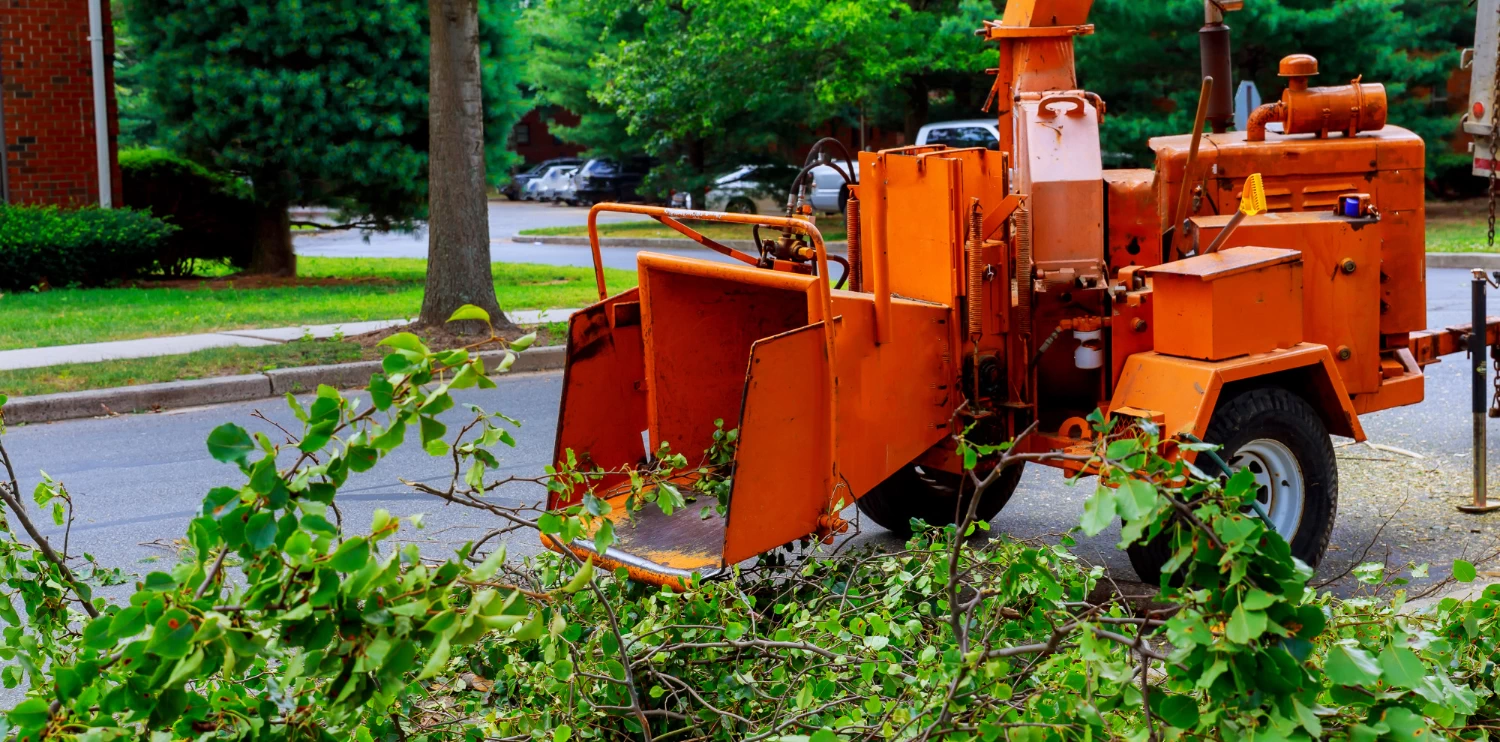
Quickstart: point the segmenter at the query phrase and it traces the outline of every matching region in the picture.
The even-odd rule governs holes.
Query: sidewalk
[[[249,347],[282,344],[308,337],[324,339],[339,335],[350,336],[407,324],[409,319],[371,321],[263,329],[234,330],[221,332],[73,345],[0,351],[0,370],[13,370],[74,363],[89,363],[109,360],[178,355],[210,348],[238,346]],[[565,321],[576,309],[508,311],[507,316],[516,324],[529,325]]]

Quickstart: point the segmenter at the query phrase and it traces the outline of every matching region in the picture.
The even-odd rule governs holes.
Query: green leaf
[[[335,570],[345,573],[351,573],[363,568],[370,556],[370,549],[368,541],[362,537],[356,537],[346,541],[336,550],[331,559],[331,565]]]
[[[229,422],[214,429],[208,437],[207,444],[211,457],[222,463],[244,463],[250,452],[254,450],[254,444],[249,434],[239,426]]]
[[[394,387],[384,375],[374,374],[371,378],[368,388],[372,403],[377,410],[384,411],[389,408],[393,400]]]
[[[159,571],[155,571],[147,574],[144,580],[143,589],[154,592],[164,592],[174,590],[177,586],[177,581],[169,574]]]
[[[1320,721],[1315,713],[1311,709],[1295,698],[1292,699],[1297,718],[1302,727],[1315,739],[1321,738],[1322,734],[1322,729]]]
[[[1453,564],[1452,575],[1456,581],[1467,583],[1472,582],[1477,576],[1477,572],[1475,566],[1470,562],[1463,560],[1455,560]]]
[[[1381,676],[1381,668],[1375,657],[1361,648],[1339,644],[1329,649],[1323,670],[1334,684],[1359,687],[1372,686]]]
[[[251,516],[245,527],[245,537],[250,546],[257,551],[263,550],[274,544],[277,533],[277,523],[271,512],[261,511]]]
[[[1276,602],[1276,597],[1260,589],[1256,588],[1250,590],[1241,601],[1241,605],[1249,610],[1263,610],[1268,608]]]
[[[196,672],[204,660],[204,650],[200,647],[190,655],[178,661],[166,683],[166,687],[175,687],[188,680],[192,674]]]
[[[573,733],[571,726],[565,724],[559,726],[553,730],[553,742],[568,742],[572,739]]]
[[[1416,688],[1428,675],[1428,670],[1415,653],[1407,648],[1391,646],[1383,650],[1379,656],[1379,665],[1383,676],[1390,685],[1405,688]]]
[[[517,339],[509,344],[510,349],[517,351],[523,351],[532,346],[537,338],[537,332],[532,332]]]
[[[450,656],[451,649],[449,639],[443,636],[438,641],[417,679],[421,680],[433,677],[445,669]]]
[[[491,322],[490,314],[485,310],[472,304],[465,304],[454,311],[452,315],[448,318],[447,322],[451,322],[467,320],[477,320],[482,321],[488,324]]]
[[[40,728],[50,720],[51,714],[48,701],[41,699],[33,698],[22,702],[9,711],[7,715],[11,722],[21,729],[26,730]]]
[[[475,582],[483,582],[488,580],[494,575],[506,558],[507,551],[503,543],[501,547],[491,552],[481,564],[469,572],[466,579]]]
[[[565,593],[575,593],[589,585],[594,573],[594,567],[592,559],[585,562],[572,579],[560,590]]]
[[[1085,503],[1083,516],[1080,524],[1085,534],[1091,536],[1096,535],[1106,529],[1113,521],[1116,509],[1115,498],[1115,491],[1100,484]]]
[[[415,334],[407,332],[400,332],[378,341],[378,345],[420,354],[424,356],[429,355],[430,351]]]
[[[1248,610],[1243,602],[1232,613],[1226,628],[1226,636],[1229,640],[1238,644],[1245,644],[1259,637],[1265,630],[1267,626],[1267,615],[1262,611]]]
[[[1197,703],[1193,697],[1184,695],[1171,695],[1163,698],[1156,706],[1154,710],[1166,723],[1178,729],[1191,730],[1195,729],[1199,721],[1199,711]]]

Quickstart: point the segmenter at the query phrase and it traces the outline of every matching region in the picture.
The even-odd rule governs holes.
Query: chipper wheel
[[[906,538],[912,534],[911,519],[918,519],[930,524],[940,526],[954,523],[959,509],[958,496],[961,475],[911,465],[901,469],[855,502],[861,513],[896,536]],[[1016,488],[1024,467],[1018,464],[1011,467],[983,495],[976,512],[977,519],[989,521],[1003,508]],[[972,486],[965,483],[962,507],[967,508]]]
[[[1206,432],[1205,441],[1222,445],[1219,455],[1233,470],[1248,468],[1255,474],[1259,491],[1257,499],[1275,529],[1290,545],[1293,555],[1316,568],[1329,543],[1336,512],[1338,480],[1335,456],[1327,428],[1312,407],[1298,395],[1281,388],[1267,387],[1248,390],[1218,404]],[[1134,544],[1127,549],[1130,560],[1141,581],[1157,583],[1163,565],[1172,557],[1169,541],[1163,536],[1145,544]],[[1209,456],[1201,455],[1195,460],[1201,470],[1212,475],[1220,471]]]

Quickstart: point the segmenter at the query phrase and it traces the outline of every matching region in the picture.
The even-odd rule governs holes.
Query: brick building
[[[90,31],[90,0],[0,0],[0,138],[4,144],[0,162],[0,194],[7,203],[51,204],[77,206],[100,203],[100,179]],[[105,99],[107,115],[110,203],[119,203],[119,169],[115,151],[118,127],[112,66],[113,44],[108,0],[100,0],[104,38]]]
[[[550,132],[552,122],[564,126],[576,126],[580,120],[577,115],[564,109],[550,106],[539,106],[527,112],[513,129],[510,142],[514,151],[521,155],[526,167],[554,158],[577,156],[584,148],[564,142]]]

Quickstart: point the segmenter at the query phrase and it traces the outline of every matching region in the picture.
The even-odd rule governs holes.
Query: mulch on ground
[[[451,327],[400,326],[349,336],[345,338],[373,351],[384,351],[379,345],[380,341],[400,332],[409,332],[418,336],[431,350],[445,350],[468,347],[485,340],[485,335],[460,334],[452,331]],[[537,338],[533,348],[565,343],[565,337],[555,337],[548,326],[535,327]],[[514,340],[530,332],[526,327],[510,330],[502,330],[496,333],[505,340]],[[489,343],[477,349],[483,351],[500,349],[500,343]]]

